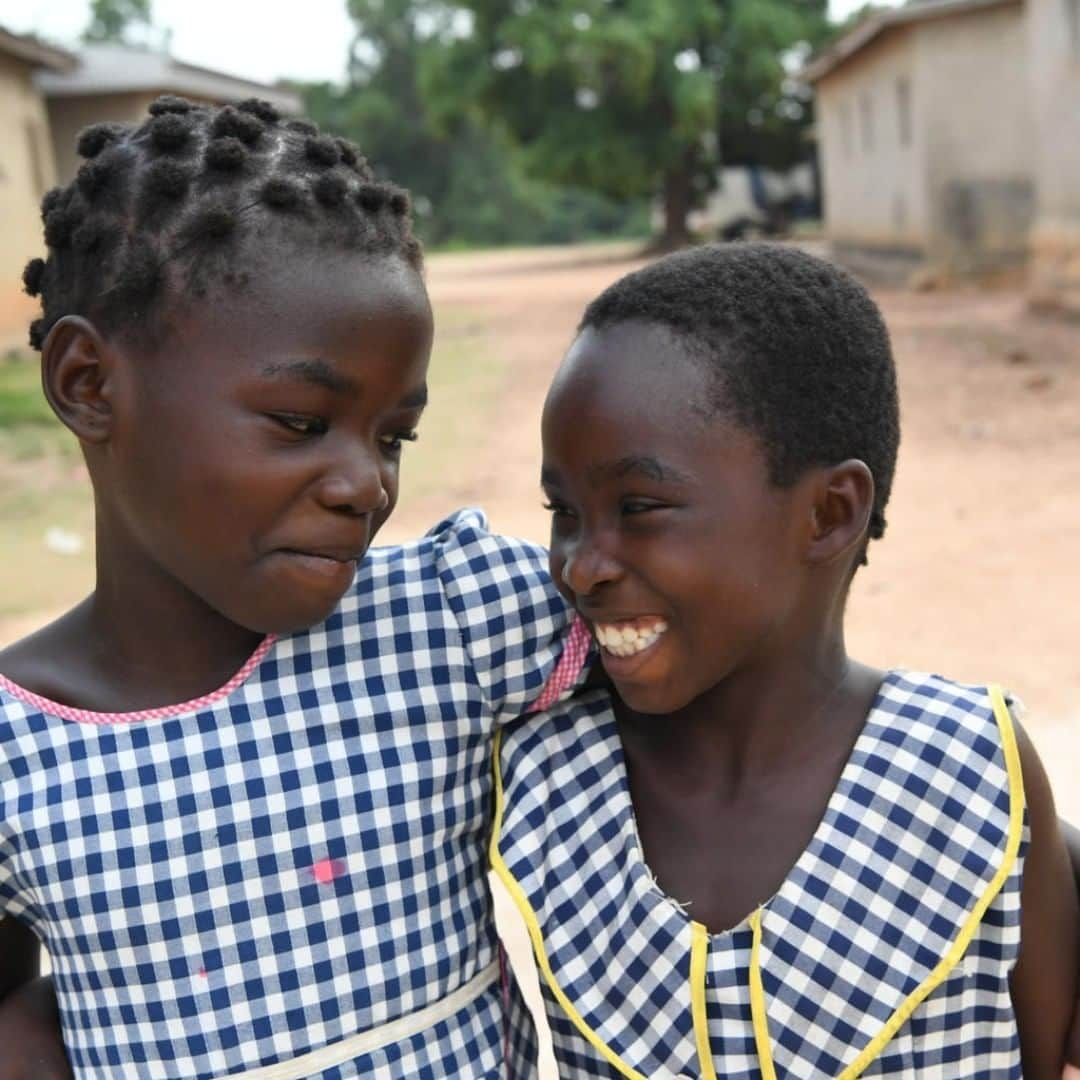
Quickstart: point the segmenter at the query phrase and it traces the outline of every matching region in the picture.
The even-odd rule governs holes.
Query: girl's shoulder
[[[547,552],[543,546],[526,540],[506,536],[491,531],[487,515],[479,508],[470,507],[457,510],[433,526],[422,536],[414,540],[392,545],[371,547],[360,568],[359,577],[377,578],[393,574],[399,581],[403,575],[420,576],[435,573],[448,580],[495,574],[510,576],[518,566],[541,571],[546,574]]]
[[[0,650],[0,691],[10,687],[24,688],[41,697],[56,700],[79,700],[88,694],[90,675],[85,666],[85,636],[80,629],[83,605],[80,604],[53,621]],[[4,699],[0,697],[0,709]]]

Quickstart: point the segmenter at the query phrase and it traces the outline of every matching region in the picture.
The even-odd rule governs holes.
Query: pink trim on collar
[[[97,725],[122,724],[164,719],[184,713],[197,711],[227,696],[244,682],[277,640],[276,634],[268,634],[244,664],[224,685],[205,695],[181,703],[132,712],[97,712],[75,708],[33,693],[0,674],[0,689],[5,690],[14,697],[45,713],[73,722]]]
[[[581,616],[577,616],[564,640],[562,652],[546,684],[538,697],[526,711],[530,713],[544,710],[556,703],[566,691],[573,689],[579,681],[591,649],[592,637],[587,625]]]

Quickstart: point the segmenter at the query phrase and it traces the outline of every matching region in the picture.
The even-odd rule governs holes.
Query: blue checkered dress
[[[0,910],[29,924],[51,953],[69,1057],[78,1078],[211,1078],[285,1061],[421,1011],[490,971],[496,954],[484,855],[493,797],[491,761],[495,729],[535,699],[556,659],[570,617],[548,578],[544,550],[490,535],[478,512],[462,512],[416,543],[370,552],[352,589],[325,624],[264,646],[236,686],[177,711],[65,719],[10,685],[0,691]],[[525,1018],[507,1033],[498,977],[474,1001],[428,1029],[316,1074],[321,1077],[487,1078],[531,1075],[532,1033]],[[511,1048],[511,1069],[503,1066],[503,1044]]]
[[[606,1077],[802,1078],[853,1077],[1020,1078],[1020,1052],[1007,981],[1019,953],[1021,868],[1027,839],[1022,783],[1009,710],[999,692],[957,685],[934,676],[892,672],[885,680],[815,835],[776,894],[737,928],[712,935],[658,889],[641,855],[617,727],[605,695],[596,693],[506,731],[499,758],[501,787],[492,861],[530,924],[562,1079]]]

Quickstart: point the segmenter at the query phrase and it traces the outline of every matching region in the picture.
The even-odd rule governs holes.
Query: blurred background
[[[1008,684],[1028,702],[1028,723],[1067,816],[1080,818],[1080,0],[914,0],[893,7],[812,0],[305,0],[304,4],[163,0],[0,0],[0,646],[57,615],[93,585],[92,501],[78,450],[50,416],[25,336],[37,305],[20,292],[21,267],[42,249],[38,205],[45,190],[74,176],[76,131],[93,120],[139,120],[160,92],[220,103],[258,96],[357,141],[378,171],[412,190],[438,324],[431,403],[418,446],[407,448],[402,502],[385,538],[413,537],[460,504],[483,504],[500,530],[543,540],[547,529],[538,491],[538,415],[546,386],[587,300],[625,271],[684,243],[768,236],[844,262],[873,289],[893,333],[901,382],[904,438],[888,533],[855,580],[848,645],[861,660]]]

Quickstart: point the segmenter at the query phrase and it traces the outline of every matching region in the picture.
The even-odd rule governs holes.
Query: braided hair
[[[65,315],[80,314],[92,319],[104,333],[161,330],[159,304],[165,296],[212,297],[215,292],[242,287],[258,264],[271,261],[281,250],[265,241],[269,231],[286,244],[399,257],[419,271],[422,263],[421,246],[412,233],[409,197],[403,189],[377,179],[358,149],[346,140],[325,134],[307,120],[284,120],[270,103],[252,98],[235,106],[205,107],[168,94],[151,103],[147,120],[137,125],[99,123],[80,132],[76,149],[85,160],[72,184],[49,191],[41,202],[47,257],[31,259],[23,273],[26,292],[41,298],[43,311],[30,327],[30,345],[39,350],[52,326]]]

